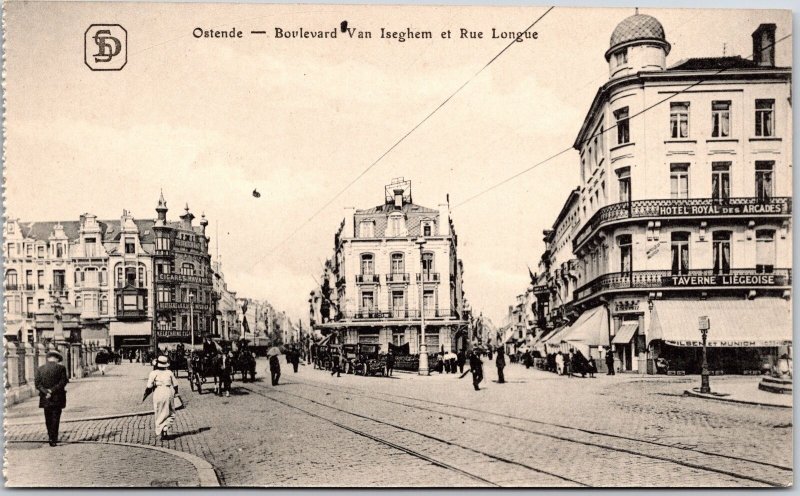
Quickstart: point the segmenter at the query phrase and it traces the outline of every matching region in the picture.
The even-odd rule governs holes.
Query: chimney
[[[776,24],[762,24],[752,33],[753,45],[753,60],[759,67],[775,67],[775,40]]]
[[[394,192],[394,206],[396,210],[401,210],[403,205],[403,190],[401,189],[395,189]]]
[[[185,207],[185,214],[180,216],[182,223],[182,228],[186,230],[193,230],[192,223],[194,216],[190,211],[187,203]]]

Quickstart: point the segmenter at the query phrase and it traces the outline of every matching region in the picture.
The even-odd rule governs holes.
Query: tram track
[[[575,486],[588,487],[588,484],[496,455],[435,436],[379,419],[329,405],[311,398],[281,390],[262,386],[265,391],[275,392],[296,398],[358,419],[394,429],[435,442],[448,447],[452,447],[468,451],[476,455],[498,462],[527,470],[538,475],[553,478]],[[457,473],[488,485],[496,487],[503,487],[502,481],[494,481],[481,476],[473,472],[424,453],[418,450],[351,426],[274,397],[273,395],[255,389],[255,383],[240,388],[333,425],[344,430],[384,445],[393,448],[437,466]]]
[[[674,464],[684,467],[718,474],[772,487],[784,487],[791,482],[792,468],[781,465],[701,450],[676,446],[665,443],[587,429],[520,417],[430,400],[382,392],[371,394],[357,387],[347,386],[332,387],[299,380],[293,378],[292,382],[328,391],[344,392],[387,403],[455,418],[472,421],[555,440],[631,455]],[[738,466],[734,469],[711,466],[707,463],[701,463],[666,454],[654,454],[651,449],[673,450],[688,458],[697,455],[702,455],[712,461],[727,463],[745,464],[749,466]],[[601,438],[599,439],[580,439],[561,433],[555,433],[489,420],[484,416],[492,416],[507,420],[546,427]],[[774,471],[774,479],[753,474],[762,472],[765,468]],[[375,394],[428,404],[428,407],[378,396]],[[279,391],[309,401],[317,401],[283,390]],[[319,404],[355,415],[359,415],[323,403]],[[466,411],[482,414],[483,418],[462,413]],[[789,482],[775,481],[788,474]],[[438,405],[448,410],[433,408],[429,405]],[[631,443],[635,446],[620,446],[619,443]],[[453,409],[461,410],[461,414],[452,413]],[[618,445],[612,446],[615,441]]]

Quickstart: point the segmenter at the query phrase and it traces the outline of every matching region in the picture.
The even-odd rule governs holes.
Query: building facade
[[[157,219],[153,227],[155,235],[155,248],[153,258],[155,277],[155,337],[160,347],[170,347],[182,343],[187,344],[192,342],[192,332],[197,347],[201,343],[203,335],[218,335],[218,327],[214,325],[216,318],[216,300],[214,296],[213,275],[209,250],[209,239],[206,235],[207,221],[203,215],[198,226],[193,224],[194,216],[186,205],[179,222],[167,221],[167,205],[162,193],[156,209]]]
[[[417,354],[421,340],[421,324],[424,315],[426,343],[430,353],[467,348],[470,344],[469,320],[462,283],[463,265],[457,256],[457,240],[447,203],[440,204],[437,211],[412,203],[410,182],[401,178],[386,186],[384,202],[373,208],[362,210],[349,209],[335,237],[334,257],[324,267],[320,286],[310,297],[310,315],[315,329],[326,335],[336,330],[344,343],[378,343],[386,351],[390,343],[399,346],[407,343],[411,354]]]
[[[217,261],[213,263],[213,297],[216,302],[215,334],[226,340],[238,340],[241,336],[240,332],[241,324],[238,314],[239,310],[236,298],[236,292],[229,290],[222,271],[221,262]]]
[[[602,359],[603,346],[613,346],[618,370],[653,373],[657,357],[669,360],[672,368],[696,373],[699,369],[701,337],[697,318],[707,316],[711,321],[709,336],[711,368],[727,372],[754,372],[768,365],[791,345],[791,219],[792,171],[791,69],[775,66],[775,25],[763,24],[752,33],[754,60],[737,57],[707,57],[685,60],[668,67],[666,61],[671,47],[658,20],[640,13],[623,20],[614,31],[606,55],[611,77],[596,94],[573,146],[580,154],[581,181],[576,205],[577,223],[572,235],[571,298],[565,315],[570,323],[558,341],[578,346]]]

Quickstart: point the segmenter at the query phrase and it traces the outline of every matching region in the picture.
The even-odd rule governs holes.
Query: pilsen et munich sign
[[[773,274],[718,274],[716,275],[673,275],[664,277],[662,282],[666,286],[691,287],[698,286],[781,286],[786,284],[785,276]]]

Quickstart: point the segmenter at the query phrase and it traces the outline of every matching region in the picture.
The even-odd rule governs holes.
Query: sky
[[[539,39],[514,44],[482,72],[477,73],[509,43],[491,37],[491,31],[524,31],[547,7],[390,7],[321,5],[62,3],[6,2],[6,76],[5,215],[25,221],[74,220],[87,211],[105,219],[118,219],[125,208],[138,218],[153,218],[161,189],[170,209],[168,217],[176,221],[186,203],[197,217],[206,213],[212,247],[218,245],[228,286],[240,296],[265,299],[294,318],[308,318],[307,298],[333,249],[333,237],[347,207],[368,208],[383,202],[383,186],[397,176],[411,180],[414,202],[435,208],[449,195],[464,273],[464,288],[473,309],[500,324],[516,295],[524,291],[543,251],[542,230],[550,228],[579,175],[577,152],[570,151],[462,205],[462,201],[572,145],[597,88],[609,78],[604,54],[614,27],[634,9],[585,9],[556,7],[533,28]],[[776,22],[778,38],[791,33],[791,17],[786,11],[642,10],[662,22],[672,48],[667,65],[689,57],[751,54],[751,34],[761,22]],[[92,72],[83,64],[84,32],[93,23],[119,23],[128,31],[128,64],[119,72]],[[344,19],[353,28],[372,31],[373,39],[274,39],[275,28],[331,31]],[[430,30],[433,40],[379,39],[381,26],[389,30]],[[191,33],[195,28],[244,31],[241,39],[196,39]],[[364,171],[468,80],[468,84],[373,167]],[[791,65],[791,40],[777,47],[777,65]],[[484,31],[484,39],[457,40],[461,28]],[[441,31],[453,29],[453,39],[441,39]],[[265,30],[268,35],[250,35],[250,30]],[[358,177],[342,195],[333,197]]]

